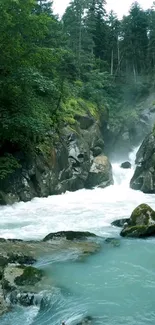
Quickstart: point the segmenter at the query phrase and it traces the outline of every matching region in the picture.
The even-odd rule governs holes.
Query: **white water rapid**
[[[33,239],[40,239],[49,233],[64,230],[85,230],[93,232],[99,235],[110,235],[118,230],[110,226],[112,221],[121,218],[129,217],[133,209],[139,204],[144,202],[149,204],[155,209],[155,195],[146,195],[139,191],[135,191],[129,188],[129,182],[133,174],[134,168],[134,162],[137,149],[135,149],[130,155],[130,160],[132,164],[132,169],[127,170],[120,168],[120,163],[113,163],[113,171],[115,184],[104,189],[96,188],[93,190],[81,190],[72,193],[68,192],[62,195],[55,196],[51,196],[47,198],[36,198],[27,203],[20,202],[11,206],[0,207],[0,237],[10,238]]]
[[[155,325],[155,311],[154,294],[155,284],[154,239],[140,240],[122,239],[119,247],[103,247],[99,253],[89,257],[85,261],[57,260],[51,262],[42,260],[38,262],[38,266],[45,268],[52,282],[52,290],[48,292],[47,303],[42,308],[36,307],[23,308],[18,306],[11,312],[3,316],[0,320],[0,325],[60,325],[63,319],[67,325],[75,325],[87,315],[93,316],[93,325]],[[105,237],[119,237],[120,229],[110,225],[112,221],[121,218],[127,218],[138,204],[147,203],[155,209],[155,195],[147,195],[129,188],[129,182],[134,171],[134,162],[137,148],[130,155],[130,160],[132,164],[132,169],[127,170],[120,168],[120,163],[113,163],[114,185],[104,189],[84,190],[57,196],[51,196],[47,198],[37,198],[27,203],[18,203],[11,206],[0,207],[0,237],[28,239],[41,239],[49,233],[64,230],[87,230]]]

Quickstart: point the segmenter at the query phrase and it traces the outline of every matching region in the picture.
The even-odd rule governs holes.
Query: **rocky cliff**
[[[130,108],[126,109],[126,111],[124,107],[121,116],[119,116],[119,111],[114,118],[109,118],[109,127],[105,130],[104,134],[105,144],[105,151],[109,157],[113,160],[120,160],[118,159],[124,160],[128,159],[128,154],[132,151],[133,147],[135,147],[139,145],[151,130],[154,124],[155,120],[155,97],[154,93],[146,97],[141,101],[137,104],[132,104]]]
[[[99,186],[103,188],[113,183],[112,170],[111,165],[108,159],[104,154],[104,143],[103,136],[101,132],[100,124],[93,116],[87,115],[83,116],[77,115],[76,117],[75,124],[71,126],[67,125],[63,126],[60,134],[53,135],[54,139],[50,145],[45,143],[39,146],[35,155],[26,155],[20,152],[16,152],[14,155],[18,160],[21,167],[15,170],[15,172],[0,181],[0,204],[11,204],[21,200],[25,202],[35,197],[45,197],[49,195],[62,193],[66,191],[73,191],[85,188],[92,188],[95,186]]]
[[[132,179],[131,178],[130,187],[136,190],[140,190],[144,192],[145,193],[155,193],[155,137],[154,132],[152,132],[145,138],[137,154],[136,161],[136,169]]]

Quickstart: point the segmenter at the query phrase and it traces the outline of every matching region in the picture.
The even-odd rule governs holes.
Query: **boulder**
[[[41,291],[41,290],[44,286],[42,279],[43,279],[43,271],[38,269],[31,266],[22,266],[14,264],[8,264],[5,268],[3,272],[3,276],[2,281],[1,280],[4,296],[5,297],[9,297],[9,299],[12,304],[16,304],[17,303],[26,306],[34,305],[36,301],[38,300],[34,298],[37,296],[38,290]]]
[[[155,138],[154,133],[150,133],[145,139],[142,144],[137,153],[136,160],[136,168],[133,176],[130,182],[130,187],[135,190],[140,190],[145,193],[155,193]]]
[[[93,318],[90,316],[86,316],[88,317],[84,317],[81,321],[76,324],[77,325],[92,325],[93,323]]]
[[[155,235],[155,212],[149,205],[145,204],[141,204],[133,211],[127,225],[124,225],[124,226],[120,234],[121,236],[126,237],[130,237],[143,238]]]
[[[97,236],[93,233],[88,232],[74,231],[59,231],[61,232],[52,233],[48,234],[43,240],[43,241],[47,241],[52,240],[58,238],[66,238],[68,240],[79,240],[84,239],[88,237],[95,237]]]
[[[105,241],[106,244],[110,244],[110,246],[115,247],[119,247],[120,245],[120,240],[117,238],[106,238]]]
[[[0,285],[0,317],[5,313],[9,311],[10,310],[10,306],[6,301],[4,295],[4,291],[1,284]]]
[[[131,169],[131,163],[129,161],[125,161],[127,162],[123,162],[121,165],[121,168],[127,169]]]
[[[111,225],[113,225],[113,226],[122,228],[124,225],[128,223],[130,219],[129,218],[125,218],[123,219],[119,219],[112,222]]]
[[[105,187],[113,184],[112,167],[107,157],[103,155],[101,155],[94,158],[92,165],[89,172],[88,178],[86,183],[86,187],[90,189],[96,186],[103,188],[105,188]]]

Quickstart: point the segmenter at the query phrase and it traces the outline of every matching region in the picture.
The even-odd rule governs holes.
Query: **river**
[[[141,240],[135,240],[122,239],[120,247],[105,247],[98,253],[90,257],[84,262],[72,261],[61,256],[59,260],[53,261],[40,261],[40,267],[45,268],[55,285],[51,292],[47,292],[47,303],[41,309],[34,307],[26,309],[18,307],[12,312],[2,317],[0,323],[2,325],[60,325],[64,319],[67,325],[74,325],[83,317],[89,315],[94,317],[94,325],[155,325],[155,239]],[[85,230],[93,232],[100,236],[107,237],[119,237],[119,229],[111,226],[111,221],[121,218],[127,218],[138,204],[146,203],[155,209],[155,195],[149,195],[130,189],[128,185],[134,170],[134,162],[137,148],[129,155],[132,166],[131,170],[120,169],[120,163],[113,163],[113,171],[115,184],[105,189],[84,190],[46,198],[37,198],[27,203],[20,203],[0,208],[0,237],[28,239],[41,239],[49,233],[61,230]]]

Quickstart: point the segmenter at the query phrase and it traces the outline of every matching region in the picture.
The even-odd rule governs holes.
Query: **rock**
[[[125,163],[124,161],[121,165],[121,168],[127,169],[131,169],[131,163],[127,161]]]
[[[17,263],[23,265],[30,265],[35,263],[36,261],[36,259],[31,256],[29,256],[18,254],[14,254],[10,253],[12,254],[8,254],[8,262],[11,263]]]
[[[126,223],[128,223],[130,219],[129,218],[125,218],[123,219],[119,219],[112,222],[111,225],[113,225],[113,226],[122,228]]]
[[[79,240],[84,239],[90,237],[95,237],[97,236],[93,233],[88,232],[74,231],[59,231],[61,232],[52,233],[48,234],[43,240],[43,241],[47,241],[52,240],[58,238],[66,238],[68,240]]]
[[[113,184],[112,167],[107,157],[103,155],[102,155],[94,158],[88,177],[86,184],[86,187],[91,189],[92,188],[96,186],[98,186],[102,188],[106,188],[105,187]]]
[[[92,116],[86,115],[77,115],[76,113],[75,118],[79,123],[80,125],[81,130],[82,129],[86,129],[86,130],[91,127],[94,123],[94,118]]]
[[[19,240],[1,240],[0,243],[0,316],[9,310],[10,306],[5,302],[9,300],[12,305],[18,304],[25,307],[33,305],[39,305],[44,299],[43,292],[50,290],[51,292],[51,286],[46,275],[43,271],[31,266],[25,264],[33,264],[38,258],[58,255],[63,253],[71,259],[85,262],[84,261],[90,254],[94,254],[100,250],[101,246],[98,242],[87,240],[88,237],[93,238],[98,237],[94,234],[89,232],[77,232],[67,231],[65,232],[61,232],[50,234],[42,241],[26,241],[26,242]]]
[[[31,266],[26,267],[22,268],[22,274],[16,277],[14,281],[16,285],[21,286],[34,285],[40,281],[42,281],[41,280],[43,276],[43,271],[35,268]]]
[[[124,227],[121,232],[120,235],[124,237],[132,237],[143,238],[155,235],[155,212],[151,207],[146,204],[141,204],[133,211],[127,225],[124,225]]]
[[[3,273],[3,277],[1,281],[2,286],[3,290],[3,294],[5,298],[9,297],[9,301],[13,304],[20,304],[24,306],[28,306],[33,305],[37,303],[37,299],[36,298],[38,294],[38,290],[41,291],[44,287],[44,283],[42,282],[43,276],[43,271],[30,266],[21,266],[14,264],[8,264],[5,268]]]
[[[15,202],[22,201],[26,202],[35,197],[46,197],[50,195],[63,193],[67,191],[75,191],[87,187],[87,182],[90,171],[92,173],[93,158],[104,152],[104,141],[102,133],[102,127],[105,123],[105,120],[101,122],[95,118],[90,114],[85,114],[84,116],[78,115],[75,116],[75,124],[70,126],[65,124],[61,129],[61,133],[58,135],[56,131],[51,130],[52,142],[42,143],[38,144],[35,155],[27,155],[22,152],[15,152],[14,157],[18,160],[21,167],[16,170],[6,178],[0,181],[0,204],[11,204]],[[101,186],[108,186],[112,182],[111,178],[110,163],[109,164],[109,173],[102,182]],[[92,187],[100,185],[99,176],[98,175],[97,182],[94,177]],[[105,176],[106,171],[105,169],[104,174]]]
[[[155,193],[155,137],[153,133],[151,133],[146,137],[141,146],[137,154],[136,159],[136,169],[130,183],[130,187],[136,190],[140,190],[145,193]]]
[[[3,289],[1,283],[0,285],[0,317],[5,313],[9,311],[10,310],[10,306],[6,301],[4,295]]]
[[[103,149],[101,147],[97,146],[97,147],[92,148],[93,156],[96,157],[102,154],[103,153]]]
[[[109,244],[114,247],[119,247],[120,245],[120,240],[117,238],[106,238],[105,241],[106,244]]]
[[[93,323],[93,318],[90,316],[85,317],[83,320],[82,320],[75,325],[92,325]]]

